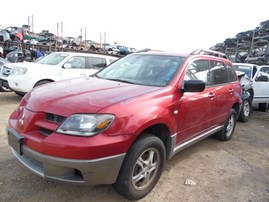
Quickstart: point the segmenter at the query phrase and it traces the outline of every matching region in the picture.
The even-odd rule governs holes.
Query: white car
[[[259,104],[259,108],[264,111],[265,111],[269,102],[269,66],[259,66],[254,64],[242,63],[233,63],[234,66],[237,71],[241,71],[245,72],[248,77],[252,80],[253,84],[254,93],[253,102],[251,103],[258,104]]]
[[[4,65],[0,76],[0,80],[3,86],[8,87],[12,90],[19,95],[23,95],[31,90],[35,87],[46,83],[58,81],[66,79],[89,75],[93,74],[105,67],[119,58],[116,57],[98,54],[81,53],[61,52],[54,52],[46,56],[36,62],[32,62],[12,63]]]

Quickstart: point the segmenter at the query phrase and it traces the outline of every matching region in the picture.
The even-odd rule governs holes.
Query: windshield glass
[[[141,85],[154,86],[166,86],[173,78],[176,73],[180,67],[182,63],[185,58],[184,57],[164,55],[153,55],[135,54],[131,54],[115,62],[97,74],[96,76],[100,78],[119,81]]]
[[[51,53],[48,55],[42,58],[38,61],[35,63],[50,65],[54,65],[58,64],[68,56],[68,54],[66,53],[60,53],[54,52],[52,53]]]
[[[250,79],[251,77],[251,67],[246,65],[235,65],[234,63],[235,70],[238,71],[244,72]]]

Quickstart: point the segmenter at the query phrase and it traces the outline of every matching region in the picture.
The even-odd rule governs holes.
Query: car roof
[[[231,64],[236,65],[241,65],[254,66],[258,66],[260,65],[248,63],[236,63],[234,62]]]
[[[54,53],[67,54],[75,56],[90,56],[97,57],[112,58],[118,58],[113,56],[100,54],[93,53],[89,53],[73,52],[51,52]]]
[[[149,55],[156,55],[171,56],[177,56],[186,57],[190,54],[185,54],[172,52],[164,51],[151,51],[143,52],[137,51],[139,52],[135,52],[134,54]]]

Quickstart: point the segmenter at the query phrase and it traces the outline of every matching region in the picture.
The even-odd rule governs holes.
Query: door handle
[[[215,94],[211,92],[210,92],[208,96],[208,98],[214,98],[215,96]]]
[[[229,93],[233,93],[234,91],[234,89],[229,89]]]

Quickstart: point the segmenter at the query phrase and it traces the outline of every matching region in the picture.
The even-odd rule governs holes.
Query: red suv
[[[45,178],[80,184],[113,184],[118,192],[130,200],[137,200],[147,195],[157,183],[162,173],[165,160],[170,158],[183,149],[209,136],[213,135],[221,140],[229,140],[232,136],[241,104],[241,87],[231,62],[218,52],[199,50],[187,55],[146,50],[123,57],[95,75],[57,82],[38,87],[25,95],[17,109],[11,114],[7,128],[8,140],[14,154],[20,162],[35,173]]]

